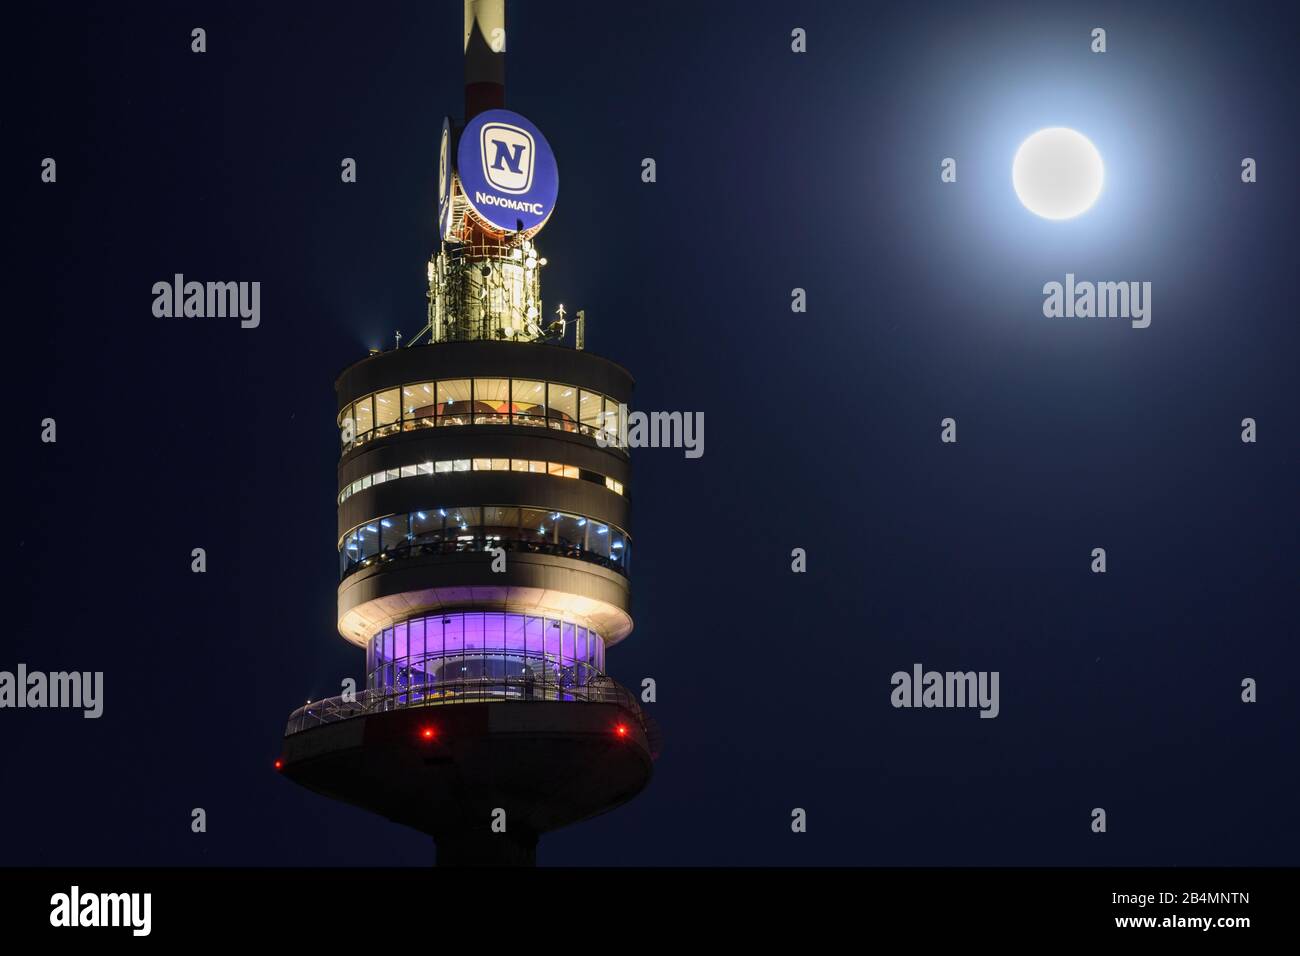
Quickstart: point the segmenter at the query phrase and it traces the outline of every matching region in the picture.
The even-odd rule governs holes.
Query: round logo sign
[[[449,118],[444,118],[440,143],[438,179],[438,227],[440,237],[445,240],[450,237],[452,227],[451,216],[451,184],[452,172],[450,151],[451,147],[451,128]]]
[[[505,232],[519,231],[530,237],[542,228],[552,212],[558,192],[558,174],[554,156],[544,136],[529,120],[516,113],[498,109],[485,111],[472,119],[462,132],[457,153],[457,171],[468,202],[476,216],[490,227]]]

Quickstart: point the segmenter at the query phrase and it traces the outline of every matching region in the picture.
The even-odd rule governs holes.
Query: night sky
[[[555,214],[540,238],[547,306],[587,310],[589,349],[625,365],[637,379],[634,408],[705,413],[704,458],[658,448],[633,451],[634,633],[607,657],[612,676],[630,687],[654,676],[665,748],[648,791],[613,814],[543,837],[542,864],[1297,864],[1299,422],[1295,21],[1287,6],[1171,4],[542,3],[510,2],[506,105],[538,123],[557,154],[561,187]],[[336,373],[424,322],[425,263],[434,246],[437,147],[443,114],[462,118],[461,4],[70,5],[10,12],[3,163],[10,205],[7,616],[0,669],[105,671],[105,714],[1,710],[3,864],[430,865],[431,839],[294,786],[272,770],[288,713],[362,675],[365,656],[335,632]],[[1010,187],[1011,156],[1029,132],[1055,124],[1082,130],[1106,158],[1106,190],[1089,214],[1056,224],[1027,213]],[[918,663],[937,670],[999,670],[1002,711],[892,709],[890,675]],[[1153,323],[1043,317],[1041,286],[1065,277],[1153,283]],[[178,272],[202,281],[260,280],[262,320],[154,318],[151,287]],[[1094,26],[1108,30],[1108,53],[1088,51]],[[1092,548],[1107,549],[1108,573],[1089,573]],[[207,809],[209,833],[190,833],[192,808]],[[958,159],[958,182],[939,182],[942,158]],[[208,53],[189,52],[194,26],[208,30]],[[958,420],[958,443],[940,443],[942,418]],[[790,833],[792,808],[808,810],[808,833]],[[808,573],[790,572],[793,547],[808,549]],[[358,183],[340,183],[342,158],[357,159]],[[57,419],[58,444],[39,442],[44,417]],[[1091,833],[1091,808],[1107,809],[1108,833]],[[1240,701],[1242,678],[1258,680],[1258,704]],[[808,30],[808,53],[790,52],[792,28]],[[193,547],[207,549],[208,573],[190,573]],[[1258,160],[1259,182],[1239,181],[1245,156]],[[45,156],[57,159],[57,184],[39,182]],[[1258,420],[1258,443],[1239,440],[1245,416]],[[794,287],[807,289],[808,313],[790,311]],[[641,182],[642,158],[656,159],[658,182]]]

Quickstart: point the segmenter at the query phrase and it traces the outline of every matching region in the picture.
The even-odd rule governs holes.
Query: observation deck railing
[[[360,691],[347,700],[342,695],[308,703],[298,708],[290,715],[285,732],[286,737],[320,726],[370,714],[414,708],[448,706],[467,703],[494,702],[563,701],[576,704],[605,703],[617,705],[639,723],[646,735],[654,757],[658,757],[660,736],[656,723],[643,711],[636,696],[631,691],[603,675],[587,683],[567,686],[526,677],[485,677],[443,681],[433,684],[396,688],[392,687]]]

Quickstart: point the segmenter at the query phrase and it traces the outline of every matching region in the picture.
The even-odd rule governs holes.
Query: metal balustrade
[[[342,695],[308,703],[291,713],[285,732],[286,737],[320,726],[370,714],[422,707],[454,706],[458,704],[487,702],[502,703],[537,701],[560,701],[579,705],[587,703],[604,703],[617,705],[639,723],[651,744],[652,755],[657,756],[660,736],[656,724],[643,710],[635,694],[602,673],[588,683],[568,685],[524,677],[490,677],[443,681],[428,684],[360,691],[348,699]]]

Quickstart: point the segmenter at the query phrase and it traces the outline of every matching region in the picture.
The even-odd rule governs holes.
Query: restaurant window
[[[375,414],[375,436],[379,437],[397,431],[400,426],[401,409],[399,389],[393,388],[376,394],[374,410]]]
[[[567,385],[550,383],[548,387],[548,412],[552,428],[568,431],[573,431],[577,429],[578,399],[578,389]]]
[[[406,386],[402,389],[403,403],[403,420],[413,424],[433,424],[437,408],[436,382],[425,382]]]
[[[547,413],[546,402],[546,383],[533,380],[515,379],[512,383],[514,420],[516,424],[544,426]]]
[[[437,384],[437,408],[439,425],[467,425],[471,423],[471,385],[468,379],[440,381]]]
[[[353,406],[353,414],[355,425],[355,434],[358,439],[367,434],[372,430],[374,422],[373,415],[373,396],[367,396],[356,401]]]
[[[473,381],[473,400],[474,424],[508,424],[510,420],[510,401],[509,397],[510,383],[509,379],[490,379],[480,378]]]

